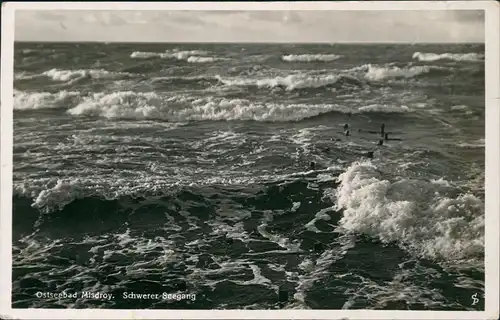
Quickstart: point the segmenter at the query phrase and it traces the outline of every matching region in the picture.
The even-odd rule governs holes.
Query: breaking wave
[[[252,86],[260,88],[283,88],[288,91],[300,89],[315,88],[328,87],[328,86],[349,84],[357,86],[364,85],[360,80],[353,76],[347,75],[334,75],[336,74],[318,75],[296,74],[295,75],[279,76],[272,78],[262,78],[258,79],[252,78],[220,78],[220,81],[224,84],[230,86]]]
[[[224,59],[212,57],[196,56],[189,56],[191,57],[187,58],[187,62],[194,63],[209,63],[224,60]]]
[[[421,61],[425,61],[429,62],[441,60],[460,61],[482,61],[484,58],[484,54],[476,53],[444,53],[440,54],[432,53],[427,53],[415,52],[411,58]]]
[[[192,63],[208,63],[222,60],[226,59],[216,57],[212,57],[206,56],[210,52],[199,50],[191,50],[185,51],[171,50],[173,51],[159,52],[141,52],[137,51],[132,53],[129,57],[136,59],[149,59],[154,58],[169,59],[173,59],[186,61]]]
[[[40,92],[26,92],[14,90],[14,109],[17,110],[52,109],[50,108],[62,108],[66,107],[72,103],[79,98],[80,93],[73,91],[61,91],[56,93]]]
[[[282,56],[282,60],[288,62],[327,62],[337,60],[341,58],[343,56],[332,54],[304,54],[296,55],[290,54],[292,55],[286,55]]]
[[[382,178],[382,173],[370,162],[356,162],[339,176],[340,185],[336,191],[336,195],[338,200],[337,209],[343,209],[343,217],[340,221],[340,226],[345,230],[364,234],[375,237],[385,243],[395,242],[408,251],[419,256],[434,259],[444,259],[450,261],[459,261],[480,258],[484,253],[484,201],[471,194],[460,194],[457,190],[455,193],[445,190],[439,184],[417,180],[408,180],[390,181]]]
[[[122,91],[110,93],[97,93],[82,95],[78,92],[61,91],[57,93],[37,92],[33,93],[16,91],[14,109],[19,110],[46,109],[55,108],[67,108],[68,113],[75,116],[93,116],[111,119],[159,119],[177,122],[211,120],[247,120],[277,122],[299,121],[332,112],[349,113],[402,113],[414,111],[410,107],[403,105],[378,104],[362,105],[356,108],[337,104],[302,104],[259,103],[244,99],[237,99],[210,97],[200,97],[185,95],[162,96],[154,92],[144,92]]]
[[[102,69],[84,69],[72,70],[58,69],[54,68],[43,72],[40,74],[29,74],[24,72],[15,74],[15,79],[20,80],[33,79],[41,77],[47,77],[54,81],[62,82],[75,81],[85,78],[91,78],[98,79],[107,78],[105,79],[115,78],[121,76],[127,76],[131,74],[124,72],[113,72]]]
[[[95,69],[97,70],[91,69],[87,70],[83,69],[79,70],[68,70],[52,69],[42,73],[42,75],[50,78],[55,81],[59,81],[64,82],[72,80],[79,79],[86,77],[97,78],[111,78],[117,75],[124,75],[127,73],[117,73],[108,71],[101,69]]]
[[[411,78],[431,72],[434,68],[427,66],[417,66],[401,68],[396,66],[386,66],[382,67],[371,65],[367,65],[360,68],[365,68],[366,72],[365,77],[369,80],[377,81],[386,79],[391,78]]]
[[[166,58],[170,57],[170,55],[166,53],[156,52],[145,52],[135,51],[137,52],[133,52],[130,56],[130,58],[139,59],[159,58]]]
[[[160,119],[172,121],[217,120],[244,120],[267,121],[297,121],[339,109],[338,105],[319,104],[315,105],[295,104],[278,104],[274,103],[262,104],[254,103],[244,99],[233,99],[209,98],[199,99],[173,96],[168,98],[161,97],[154,93],[117,92],[109,94],[99,93],[86,98],[75,107],[68,110],[71,115],[78,115],[96,116],[108,118],[151,119]]]

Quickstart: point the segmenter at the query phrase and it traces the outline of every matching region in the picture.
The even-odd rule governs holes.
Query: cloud
[[[105,41],[134,42],[138,41],[159,42],[169,41],[176,42],[364,42],[479,42],[484,41],[484,11],[437,11],[289,11],[120,11],[99,10],[89,11],[78,11],[74,10],[60,11],[55,10],[47,11],[22,10],[16,12],[16,41]],[[66,32],[61,32],[61,21],[67,28]]]

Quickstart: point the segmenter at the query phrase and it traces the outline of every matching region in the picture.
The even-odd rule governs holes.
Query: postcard
[[[497,319],[499,307],[499,233],[500,97],[499,5],[496,1],[410,2],[181,2],[8,2],[3,4],[1,68],[1,234],[0,318],[15,319]]]

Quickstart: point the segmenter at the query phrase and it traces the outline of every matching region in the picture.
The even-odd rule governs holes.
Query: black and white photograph
[[[2,233],[9,228],[2,273],[9,276],[1,313],[17,318],[15,310],[50,311],[91,309],[114,310],[189,310],[190,317],[207,318],[212,311],[264,311],[311,319],[316,311],[334,310],[349,318],[352,311],[449,311],[448,317],[461,320],[468,311],[484,317],[498,315],[498,211],[499,121],[498,98],[498,30],[488,31],[498,20],[499,10],[494,1],[456,2],[455,6],[438,2],[422,4],[382,1],[368,5],[347,3],[262,3],[145,3],[143,8],[137,3],[47,3],[32,7],[17,2],[4,7],[12,16],[10,53],[2,46]]]

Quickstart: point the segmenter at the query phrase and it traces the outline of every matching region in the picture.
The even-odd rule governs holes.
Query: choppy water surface
[[[253,309],[292,308],[333,309],[473,310],[484,307],[484,45],[262,45],[228,44],[52,44],[19,43],[15,45],[13,248],[13,307]],[[114,299],[64,298],[36,298],[36,291],[65,292],[89,291],[112,294]],[[174,300],[156,299],[124,300],[123,293],[196,293],[196,299]],[[378,130],[383,122],[391,140],[378,147]],[[474,292],[481,300],[475,307],[471,305]],[[343,135],[345,123],[350,124],[350,136]],[[362,156],[374,150],[374,159]]]

